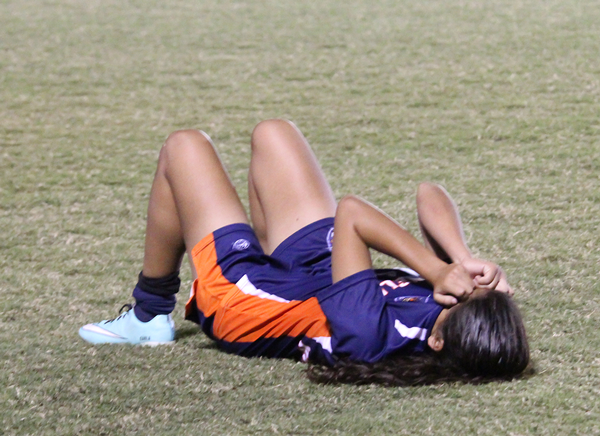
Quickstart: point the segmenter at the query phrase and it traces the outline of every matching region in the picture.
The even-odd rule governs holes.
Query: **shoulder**
[[[331,286],[319,301],[331,327],[333,353],[339,356],[346,356],[355,361],[375,362],[401,349],[415,352],[425,349],[426,340],[441,308],[433,299],[432,292],[428,289],[401,279],[392,280],[379,277],[374,270],[368,270],[350,276]]]

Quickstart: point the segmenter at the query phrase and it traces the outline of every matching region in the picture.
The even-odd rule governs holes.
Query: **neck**
[[[434,324],[431,331],[431,335],[434,335],[439,336],[439,333],[442,325],[448,315],[449,309],[445,308],[440,312],[440,313]]]

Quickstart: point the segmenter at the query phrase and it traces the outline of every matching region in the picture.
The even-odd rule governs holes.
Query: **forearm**
[[[418,218],[426,241],[438,255],[447,256],[451,262],[461,264],[469,273],[478,287],[502,291],[512,295],[513,291],[508,283],[505,275],[501,268],[495,263],[473,257],[466,243],[458,210],[448,193],[441,186],[429,183],[424,183],[419,186],[417,197]]]
[[[394,258],[416,271],[427,280],[433,283],[440,270],[446,265],[395,221],[387,215],[370,204],[356,197],[350,196],[344,198],[338,206],[335,221],[335,228],[332,259],[332,272],[334,282],[339,280],[359,270],[371,267],[369,251],[369,247]]]
[[[466,259],[471,257],[471,253],[466,243],[460,217],[456,206],[445,189],[438,185],[430,183],[424,183],[419,186],[417,197],[417,208],[419,221],[425,238],[435,251],[441,250],[449,257],[451,261],[459,263]]]

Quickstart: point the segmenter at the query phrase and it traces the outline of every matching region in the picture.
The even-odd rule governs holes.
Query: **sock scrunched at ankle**
[[[164,277],[156,278],[151,278],[144,276],[142,271],[139,275],[137,287],[148,293],[161,296],[171,296],[176,294],[179,290],[181,281],[179,277],[179,271],[176,271]]]
[[[141,322],[147,322],[153,319],[157,315],[165,315],[169,314],[174,310],[176,303],[176,298],[175,294],[179,291],[180,283],[179,272],[177,271],[164,277],[156,278],[150,278],[145,276],[140,272],[138,282],[133,292],[133,296],[136,301],[134,308],[135,315]]]

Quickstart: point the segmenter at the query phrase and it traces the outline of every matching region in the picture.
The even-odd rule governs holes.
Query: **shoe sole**
[[[150,347],[154,347],[164,345],[170,346],[174,345],[176,341],[162,342],[146,341],[148,342],[144,342],[137,344],[132,344],[134,345],[138,345]]]

